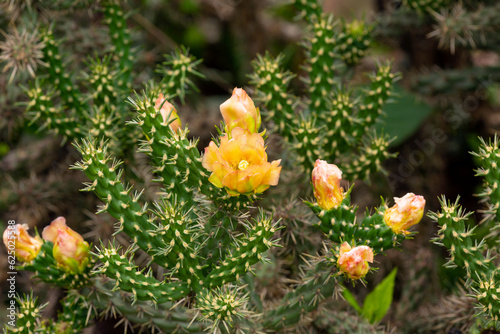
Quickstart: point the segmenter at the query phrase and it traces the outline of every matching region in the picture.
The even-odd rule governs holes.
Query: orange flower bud
[[[335,164],[329,164],[325,161],[317,159],[315,163],[315,166],[312,172],[312,180],[314,192],[314,195],[320,207],[325,210],[330,210],[339,206],[344,198],[343,188],[340,187],[340,182],[342,174],[341,170]]]
[[[212,172],[209,181],[216,186],[220,188],[225,187],[229,195],[234,196],[251,193],[261,193],[266,190],[272,185],[277,185],[281,169],[280,163],[281,159],[268,163],[263,138],[257,133],[251,134],[248,130],[237,127],[232,130],[230,138],[227,134],[221,138],[219,147],[212,141],[205,149],[205,153],[202,160],[202,165],[208,170]]]
[[[360,246],[353,248],[345,241],[340,248],[340,254],[338,259],[337,264],[340,270],[346,274],[349,278],[354,279],[359,279],[365,276],[368,272],[370,268],[368,262],[373,263],[373,252],[371,248],[367,246]]]
[[[82,237],[82,236],[67,226],[66,221],[64,217],[58,217],[48,226],[44,228],[42,235],[43,239],[54,243],[53,256],[60,266],[66,271],[73,274],[77,274],[83,272],[89,261],[89,245]]]
[[[240,88],[234,88],[231,98],[220,105],[220,110],[226,125],[226,132],[230,133],[234,127],[239,127],[247,130],[251,133],[255,133],[258,132],[261,122],[261,118],[259,109],[255,107],[253,100],[247,95],[246,91]]]
[[[10,226],[4,231],[3,236],[3,241],[6,246],[10,251],[13,243],[14,245],[14,250],[16,258],[21,262],[29,262],[33,260],[38,254],[40,250],[43,243],[42,239],[38,236],[32,237],[26,232],[29,228],[27,224],[17,224],[11,227]]]
[[[164,97],[161,92],[155,104],[155,109],[159,110],[162,116],[165,123],[170,122],[169,126],[174,133],[181,127],[181,122],[176,110],[174,106],[168,101]]]
[[[384,214],[384,222],[392,229],[394,233],[401,234],[401,233],[408,234],[407,230],[412,226],[418,223],[422,219],[426,202],[423,196],[419,196],[412,193],[407,193],[403,198],[395,198],[395,205],[392,207],[387,209]]]

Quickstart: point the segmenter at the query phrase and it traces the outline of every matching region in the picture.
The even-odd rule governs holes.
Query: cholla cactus
[[[296,1],[304,6],[310,31],[305,43],[307,61],[304,67],[307,73],[305,80],[307,97],[300,98],[289,91],[288,87],[294,74],[281,68],[282,56],[272,57],[268,54],[259,57],[253,62],[254,72],[251,76],[251,82],[256,89],[257,99],[263,107],[264,118],[274,123],[272,130],[283,136],[289,148],[296,156],[295,160],[302,166],[304,172],[310,173],[317,158],[321,158],[343,165],[347,180],[366,179],[374,172],[382,170],[381,162],[393,155],[388,152],[389,138],[376,134],[373,130],[373,126],[382,114],[382,108],[390,95],[393,83],[399,77],[391,72],[391,65],[380,65],[376,74],[370,76],[371,83],[369,89],[354,97],[353,88],[342,81],[349,80],[346,66],[353,66],[364,55],[370,42],[370,26],[357,21],[349,23],[334,20],[332,16],[317,11],[318,5],[316,1]],[[313,16],[309,11],[316,12]]]
[[[49,327],[35,319],[36,331],[47,332],[57,329],[76,332],[87,325],[87,321],[95,316],[95,310],[104,306],[98,299],[102,277],[106,277],[113,292],[105,289],[110,296],[119,292],[131,304],[119,312],[130,320],[166,332],[175,327],[184,327],[182,320],[157,320],[158,312],[148,311],[135,318],[132,311],[145,303],[161,309],[174,304],[195,324],[184,329],[196,333],[202,321],[215,331],[228,332],[243,329],[276,331],[296,324],[321,305],[323,300],[339,289],[339,284],[343,279],[360,280],[369,272],[373,256],[398,245],[409,234],[396,232],[384,222],[384,213],[389,211],[384,204],[371,216],[367,216],[358,224],[355,219],[356,208],[350,205],[349,193],[340,188],[341,172],[338,167],[319,161],[313,173],[313,183],[318,203],[306,203],[319,219],[317,226],[334,244],[324,254],[310,262],[295,290],[290,290],[279,302],[268,305],[259,300],[260,310],[252,312],[250,304],[260,299],[242,282],[253,282],[250,274],[255,263],[266,260],[265,253],[279,244],[274,235],[280,226],[262,211],[251,219],[249,209],[253,199],[278,183],[281,170],[279,161],[268,162],[263,138],[257,127],[252,134],[245,128],[235,127],[215,138],[202,158],[194,142],[186,138],[188,129],[171,127],[176,117],[172,118],[173,107],[166,107],[170,111],[165,117],[164,103],[157,103],[159,96],[156,90],[150,89],[130,100],[138,115],[133,124],[142,130],[145,137],[141,150],[149,155],[164,190],[154,203],[143,203],[139,192],[131,195],[133,189],[121,180],[120,162],[113,159],[104,143],[85,139],[77,147],[84,159],[73,167],[83,171],[90,180],[85,190],[94,192],[104,203],[100,211],[107,212],[118,221],[116,233],[125,233],[134,242],[126,251],[112,243],[100,245],[92,256],[88,253],[89,245],[77,234],[66,226],[64,218],[59,217],[43,231],[44,242],[36,257],[27,259],[24,269],[34,271],[40,280],[74,290],[63,301],[63,308],[58,321]],[[134,255],[139,248],[148,255],[151,263],[142,268],[135,262]],[[408,206],[408,217],[418,217],[411,222],[416,224],[424,208]],[[167,275],[163,277],[155,274],[152,263],[164,269]],[[104,307],[104,313],[113,311],[118,300]],[[244,107],[253,111],[253,103],[250,99]],[[243,112],[238,116],[245,120],[249,113]],[[260,116],[258,112],[252,116],[255,122]],[[248,317],[261,319],[254,324]],[[233,118],[223,129],[230,129]],[[242,92],[236,89],[234,94],[241,96]]]
[[[477,238],[474,232],[478,226],[470,227],[468,222],[471,212],[467,213],[458,203],[458,199],[453,203],[448,201],[442,196],[441,201],[442,209],[438,212],[428,214],[431,218],[439,224],[440,228],[438,235],[434,242],[449,249],[450,258],[446,266],[463,268],[466,274],[465,281],[466,288],[471,289],[472,295],[478,304],[476,313],[479,317],[483,326],[491,326],[500,329],[500,284],[500,272],[493,255],[499,251],[497,241],[499,226],[499,209],[500,193],[498,189],[500,154],[497,137],[487,143],[482,139],[478,152],[472,153],[477,159],[479,166],[475,174],[483,178],[483,191],[478,195],[486,205],[484,225],[485,223],[491,232],[482,240]]]

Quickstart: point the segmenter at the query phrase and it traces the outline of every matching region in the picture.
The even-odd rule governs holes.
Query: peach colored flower
[[[329,164],[325,161],[317,159],[315,163],[315,166],[312,172],[312,180],[314,192],[314,195],[320,207],[325,210],[330,210],[339,206],[344,198],[343,188],[340,187],[340,181],[342,177],[342,172],[335,164]]]
[[[234,127],[239,127],[247,130],[251,133],[255,133],[258,132],[261,122],[261,118],[259,109],[255,107],[253,100],[247,95],[246,91],[240,88],[234,88],[231,98],[220,105],[220,110],[226,125],[226,132],[230,133]]]
[[[32,237],[26,232],[29,228],[27,224],[17,224],[11,227],[10,226],[4,231],[3,236],[3,241],[6,247],[11,251],[11,242],[14,242],[14,249],[16,258],[21,262],[29,262],[33,260],[38,254],[40,250],[43,243],[42,239],[37,235],[36,237]]]
[[[412,226],[418,223],[422,219],[426,202],[423,196],[416,195],[412,193],[407,193],[403,198],[395,198],[395,205],[392,207],[385,210],[384,217],[384,222],[392,229],[394,233],[401,234],[401,233],[408,234],[407,230]]]
[[[337,264],[340,270],[346,274],[349,278],[354,279],[359,279],[365,276],[368,272],[370,268],[368,262],[373,263],[373,251],[370,247],[366,246],[360,246],[352,248],[346,241],[340,246],[340,254],[338,259]]]
[[[82,236],[67,226],[66,221],[64,217],[58,217],[48,226],[44,228],[42,234],[43,240],[54,242],[53,255],[58,264],[66,271],[73,274],[82,273],[89,261],[89,245],[82,237]]]
[[[174,106],[170,102],[165,99],[163,94],[160,94],[155,104],[155,109],[159,111],[161,114],[165,123],[171,122],[169,125],[172,131],[175,132],[181,127],[181,122],[176,110]]]
[[[231,196],[237,196],[241,194],[256,193],[261,193],[266,190],[272,185],[277,185],[281,169],[280,163],[281,159],[268,163],[263,138],[257,133],[251,134],[248,130],[237,127],[232,130],[231,136],[227,135],[221,136],[219,148],[213,141],[205,149],[205,153],[202,160],[202,165],[208,170],[212,172],[209,181],[216,186],[220,188],[224,187]]]

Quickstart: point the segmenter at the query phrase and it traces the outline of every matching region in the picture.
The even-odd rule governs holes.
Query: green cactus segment
[[[318,0],[294,0],[295,7],[296,7],[299,12],[299,18],[305,20],[309,23],[311,23],[315,19],[321,16],[322,12],[322,7]]]
[[[408,7],[412,8],[420,13],[427,13],[438,12],[443,9],[448,7],[451,4],[452,0],[403,0],[403,4]]]
[[[170,302],[162,303],[153,303],[150,301],[138,301],[132,306],[130,302],[132,295],[123,291],[113,291],[114,281],[106,278],[103,279],[99,277],[94,280],[93,288],[83,291],[88,294],[92,304],[95,309],[104,310],[103,313],[113,317],[122,316],[127,320],[135,324],[144,332],[153,332],[153,328],[166,333],[195,333],[200,334],[204,333],[205,326],[201,322],[194,319],[188,309]],[[142,313],[137,311],[142,309]]]
[[[497,323],[500,312],[500,287],[498,280],[500,276],[499,271],[489,252],[485,252],[486,248],[486,244],[483,240],[479,241],[474,236],[474,231],[476,227],[471,228],[467,227],[468,217],[473,213],[469,212],[467,214],[458,203],[459,197],[454,204],[440,197],[441,211],[429,213],[429,217],[439,224],[440,228],[438,232],[438,237],[433,240],[436,244],[446,247],[450,253],[450,259],[446,266],[453,267],[457,266],[466,270],[468,280],[467,283],[475,291],[477,300],[481,305],[481,312],[486,314]]]
[[[15,318],[14,322],[16,324],[13,326],[7,322],[4,325],[4,329],[5,333],[45,333],[44,329],[41,327],[42,311],[48,304],[39,305],[37,298],[33,296],[33,291],[30,295],[26,295],[16,298],[17,304]],[[11,304],[7,307],[11,307]]]
[[[113,48],[111,52],[113,55],[113,61],[116,63],[118,71],[118,80],[116,84],[122,91],[129,92],[132,87],[132,80],[131,73],[134,59],[131,50],[131,43],[130,36],[126,21],[126,16],[116,1],[109,0],[102,3],[105,17],[105,21],[108,26]]]
[[[67,295],[62,302],[62,311],[58,315],[58,321],[53,326],[53,330],[52,332],[64,334],[76,334],[81,333],[83,329],[87,326],[88,314],[89,310],[87,297],[82,295],[75,290]]]
[[[338,287],[338,283],[339,277],[333,277],[334,271],[333,267],[326,262],[322,261],[314,265],[306,274],[296,289],[286,294],[277,306],[263,312],[264,316],[264,327],[267,329],[278,330],[295,325],[301,321],[309,313],[317,309],[325,298],[330,298]]]
[[[336,42],[337,46],[340,51],[342,59],[347,65],[354,66],[365,56],[367,50],[371,43],[371,33],[373,30],[373,26],[369,25],[362,21],[354,20],[348,23],[343,22],[342,27],[342,31],[336,38]]]
[[[382,163],[387,159],[396,157],[398,153],[389,153],[389,146],[393,140],[386,135],[378,135],[374,132],[371,136],[367,136],[363,141],[363,146],[360,147],[360,153],[352,159],[352,161],[345,163],[344,174],[344,178],[351,180],[367,180],[373,174],[378,172],[387,173],[383,168]]]
[[[53,256],[53,243],[49,241],[45,241],[42,246],[40,251],[34,260],[21,266],[22,270],[30,271],[35,273],[35,278],[39,279],[47,283],[53,284],[60,287],[76,289],[80,288],[89,284],[90,275],[89,274],[94,262],[90,261],[85,270],[80,274],[70,274],[63,270],[57,263]]]
[[[221,322],[223,325],[232,324],[236,319],[234,318],[241,318],[245,315],[240,311],[244,310],[248,297],[245,295],[241,297],[238,289],[220,288],[200,291],[197,295],[196,307],[200,310],[204,318],[212,320],[214,328],[218,327]]]
[[[27,111],[33,115],[32,123],[40,119],[45,123],[40,129],[46,128],[55,131],[55,133],[62,136],[66,140],[70,140],[81,135],[82,131],[79,123],[75,118],[59,107],[53,105],[53,98],[55,98],[55,94],[54,90],[47,92],[42,92],[40,80],[36,80],[34,84],[30,89],[26,90],[29,100],[27,104]]]
[[[64,66],[61,60],[61,56],[59,52],[59,47],[58,42],[55,41],[52,31],[48,29],[42,32],[42,41],[44,42],[45,46],[43,50],[44,56],[43,61],[48,64],[49,79],[59,93],[63,103],[64,108],[69,110],[72,113],[80,114],[85,109],[81,101],[81,94],[77,87],[72,82],[71,77],[74,77]]]
[[[393,84],[398,78],[395,74],[391,73],[391,65],[389,64],[379,66],[376,74],[370,75],[371,85],[369,90],[365,94],[364,100],[360,107],[358,118],[364,120],[360,125],[359,135],[360,136],[370,130],[371,127],[383,113],[382,108],[384,104],[391,94],[391,91]]]
[[[254,72],[250,77],[250,82],[256,87],[255,101],[264,105],[263,115],[265,120],[268,122],[272,120],[276,126],[271,128],[272,131],[276,131],[283,136],[285,140],[292,141],[293,137],[293,129],[298,126],[296,109],[299,101],[297,97],[287,92],[290,81],[295,76],[288,71],[283,71],[282,68],[283,55],[273,58],[268,53],[264,56],[258,55],[256,60],[252,62]]]
[[[91,181],[83,191],[94,191],[96,194],[105,204],[100,212],[107,212],[113,217],[118,220],[120,224],[119,231],[123,230],[137,245],[151,256],[153,261],[162,266],[169,268],[175,267],[176,263],[170,262],[166,255],[155,254],[155,249],[162,249],[167,246],[162,237],[154,234],[155,226],[146,216],[146,207],[141,206],[139,203],[140,194],[132,197],[130,193],[132,189],[124,186],[120,179],[122,171],[118,171],[118,166],[122,163],[115,161],[111,167],[106,163],[111,159],[107,152],[107,146],[103,144],[97,145],[95,141],[84,141],[76,146],[82,155],[82,161],[77,163],[73,168],[82,170]]]
[[[277,223],[273,223],[271,219],[265,217],[262,212],[259,220],[254,220],[247,229],[247,234],[237,239],[234,244],[233,251],[229,250],[225,259],[208,274],[205,286],[210,287],[215,287],[238,280],[247,272],[251,270],[251,266],[259,261],[264,261],[262,254],[270,248],[274,246],[278,246],[277,240],[272,240],[273,235],[276,230]]]
[[[482,192],[477,195],[486,203],[487,207],[485,211],[487,220],[490,220],[494,218],[498,221],[500,221],[500,189],[499,185],[500,175],[500,150],[498,146],[498,139],[495,135],[494,140],[487,143],[480,137],[481,144],[477,153],[471,153],[477,158],[480,168],[475,170],[477,176],[482,177],[483,181]]]
[[[325,138],[321,135],[322,129],[315,125],[316,121],[314,120],[302,120],[298,127],[293,132],[294,139],[293,146],[295,156],[295,160],[299,163],[304,173],[309,174],[312,170],[317,159],[324,156],[324,153],[322,149],[321,144]]]
[[[323,15],[313,22],[313,29],[311,39],[306,45],[307,62],[306,67],[308,74],[309,99],[310,97],[309,108],[316,111],[318,118],[323,119],[331,107],[329,103],[330,96],[329,95],[335,86],[335,72],[336,68],[335,63],[336,56],[335,51],[335,26],[337,22],[333,20],[333,15]]]
[[[159,254],[168,256],[174,258],[172,260],[177,262],[173,271],[177,276],[195,289],[204,282],[201,273],[200,258],[198,254],[201,246],[198,240],[202,227],[190,219],[190,212],[183,212],[180,206],[174,205],[167,201],[155,202],[155,207],[154,214],[162,221],[155,231],[155,234],[163,237],[167,245],[159,251]]]
[[[338,157],[344,154],[352,148],[359,136],[357,128],[358,119],[354,115],[355,103],[347,92],[340,91],[330,100],[331,110],[322,115],[322,119],[325,123],[325,141],[324,146],[326,152],[330,152],[330,156],[334,157]]]
[[[233,241],[233,231],[235,231],[236,225],[236,221],[226,210],[219,210],[210,216],[205,224],[205,229],[204,234],[207,238],[205,245],[202,249],[203,251],[202,255],[206,260],[207,267],[204,272],[211,270],[215,264],[221,262],[226,257],[232,241]]]
[[[182,206],[191,207],[194,205],[194,191],[202,188],[206,188],[205,184],[209,183],[207,171],[201,166],[201,157],[196,145],[196,141],[191,141],[186,138],[188,131],[179,129],[175,134],[170,127],[169,116],[166,121],[161,113],[157,110],[150,98],[144,96],[135,100],[130,99],[130,103],[135,107],[138,112],[138,119],[132,122],[141,128],[147,140],[141,146],[140,151],[150,155],[155,166],[154,173],[159,177],[155,180],[162,183],[165,189],[165,195],[167,200],[174,201],[174,193],[176,196],[176,202]]]
[[[344,199],[338,208],[334,208],[330,210],[323,210],[316,204],[305,202],[320,220],[317,225],[322,232],[332,241],[339,244],[347,242],[352,246],[368,245],[377,254],[397,246],[407,237],[407,235],[394,233],[390,227],[386,225],[382,218],[386,208],[383,204],[374,215],[370,215],[366,214],[362,221],[358,223],[356,216],[357,207],[350,206],[350,189],[346,194]]]
[[[189,50],[183,47],[179,49],[177,49],[170,55],[165,55],[166,59],[156,71],[162,75],[161,88],[164,95],[172,97],[179,97],[183,104],[185,96],[189,89],[196,91],[198,91],[197,87],[191,79],[193,77],[205,78],[197,69],[198,66],[203,60],[197,60],[189,54]]]
[[[115,70],[111,68],[110,63],[111,57],[107,56],[102,59],[98,58],[93,58],[88,62],[89,74],[84,74],[84,78],[87,79],[90,85],[89,90],[91,92],[93,101],[95,105],[105,107],[107,112],[110,113],[116,110],[118,95],[117,91],[114,86],[118,82],[119,78]]]
[[[500,326],[500,269],[496,268],[488,277],[484,278],[478,278],[478,281],[475,287],[472,288],[475,293],[478,300],[481,305],[480,313],[488,316],[492,320],[497,328],[497,330]]]
[[[115,288],[132,293],[132,304],[139,300],[149,300],[159,304],[168,301],[174,301],[185,297],[190,291],[187,283],[181,282],[172,282],[160,281],[153,277],[151,271],[145,273],[136,266],[133,260],[134,249],[130,248],[123,254],[120,255],[115,247],[112,246],[108,248],[103,248],[99,250],[98,257],[103,264],[98,268],[97,273],[102,273],[111,278],[116,280]]]
[[[444,246],[449,249],[451,257],[448,266],[456,266],[466,269],[467,273],[467,277],[475,279],[475,275],[481,273],[483,280],[485,273],[491,272],[496,268],[489,255],[483,255],[486,246],[484,242],[478,242],[474,236],[474,231],[476,227],[469,228],[466,223],[471,212],[466,213],[458,203],[458,198],[454,204],[447,202],[444,197],[439,200],[442,207],[440,212],[434,213],[428,213],[430,217],[439,224],[440,228],[437,239],[432,240],[437,244]]]

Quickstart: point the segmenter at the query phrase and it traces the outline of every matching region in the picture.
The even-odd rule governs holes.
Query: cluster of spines
[[[276,131],[283,136],[285,140],[292,141],[293,137],[293,129],[298,127],[297,114],[298,98],[288,92],[288,87],[294,76],[291,72],[282,70],[283,55],[273,58],[267,53],[264,56],[258,55],[256,60],[254,60],[252,64],[255,72],[250,76],[250,81],[256,89],[255,95],[255,100],[265,106],[266,111],[264,115],[266,121],[273,121],[276,126],[270,130]]]
[[[67,294],[67,296],[61,301],[62,309],[58,315],[57,321],[53,327],[53,332],[68,334],[79,334],[88,324],[88,318],[90,302],[81,294],[76,289]]]
[[[447,202],[444,197],[440,199],[442,209],[438,212],[433,212],[428,215],[441,227],[438,233],[438,237],[433,240],[436,244],[442,245],[450,251],[450,257],[449,261],[446,265],[450,267],[459,267],[466,270],[467,280],[466,284],[476,291],[476,297],[481,305],[481,313],[485,313],[491,320],[498,322],[498,315],[500,312],[500,287],[495,282],[499,276],[498,270],[489,251],[486,250],[487,246],[484,240],[479,240],[474,236],[474,232],[477,226],[470,228],[467,223],[471,212],[466,213],[458,203],[458,198],[455,203]]]
[[[349,66],[354,66],[366,55],[366,51],[371,43],[371,33],[374,27],[358,20],[354,20],[348,23],[343,22],[341,32],[336,39],[336,43],[340,51],[342,60]]]
[[[184,98],[188,90],[191,89],[197,92],[197,87],[191,79],[192,76],[202,78],[204,77],[197,69],[202,60],[197,60],[189,54],[189,50],[183,47],[175,50],[171,55],[165,55],[166,59],[157,70],[158,73],[162,74],[161,88],[163,92],[173,97],[179,97],[183,103],[184,102]]]
[[[61,135],[65,140],[69,140],[82,133],[79,122],[74,117],[58,106],[54,106],[53,101],[54,95],[55,93],[53,89],[49,91],[42,91],[41,85],[39,80],[36,80],[33,86],[26,90],[29,100],[27,103],[27,111],[33,115],[32,123],[41,118],[44,122],[43,128],[54,130],[56,134]]]
[[[16,317],[15,326],[12,326],[6,323],[4,329],[5,333],[43,333],[45,332],[41,324],[42,315],[41,312],[45,308],[47,304],[39,305],[37,298],[33,296],[33,292],[31,292],[30,295],[24,295],[21,299],[21,297],[16,298],[17,305],[16,310],[17,312]]]
[[[123,91],[129,92],[132,87],[132,79],[131,75],[133,62],[134,58],[131,49],[131,42],[129,30],[127,27],[126,16],[116,0],[105,0],[102,4],[105,17],[105,21],[108,26],[113,47],[114,49],[110,50],[113,55],[113,61],[117,63],[118,77],[117,86]]]
[[[373,215],[366,214],[363,219],[358,223],[356,215],[357,207],[350,206],[350,189],[341,204],[336,208],[329,210],[323,210],[316,204],[305,202],[312,210],[319,219],[316,225],[330,240],[337,244],[347,242],[351,245],[367,245],[377,254],[397,246],[405,239],[406,235],[394,233],[391,229],[383,220],[383,214],[386,208],[384,203]]]
[[[226,258],[207,275],[206,285],[210,287],[216,287],[235,280],[239,280],[244,273],[251,271],[251,266],[260,261],[264,261],[263,253],[273,246],[278,246],[277,240],[273,240],[273,235],[277,229],[277,223],[273,223],[272,219],[265,217],[261,212],[261,217],[253,222],[248,228],[247,234],[235,240],[234,244],[231,250],[227,252]]]
[[[197,295],[196,307],[200,310],[205,319],[209,319],[213,321],[213,329],[217,328],[222,324],[229,333],[228,323],[232,328],[232,324],[235,320],[235,318],[242,318],[248,298],[245,294],[242,296],[239,290],[240,289],[226,287],[222,288],[218,288],[209,290],[201,290]]]
[[[188,284],[178,281],[174,282],[160,281],[153,276],[151,270],[144,274],[144,269],[139,270],[133,259],[134,248],[130,248],[122,254],[119,254],[119,250],[113,246],[106,248],[101,248],[97,256],[102,263],[96,271],[96,273],[101,273],[116,281],[114,289],[119,289],[131,293],[132,304],[139,300],[147,301],[151,301],[155,303],[163,303],[169,301],[176,301],[186,296],[190,291]]]

